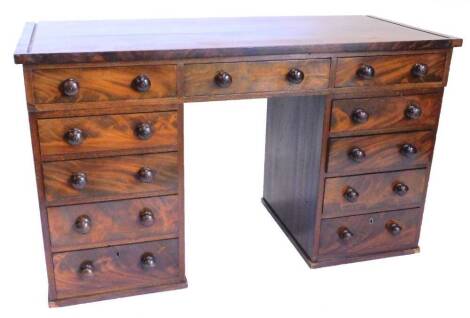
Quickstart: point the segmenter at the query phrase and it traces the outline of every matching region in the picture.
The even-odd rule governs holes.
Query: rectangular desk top
[[[166,20],[51,22],[27,23],[15,53],[15,62],[20,64],[103,62],[196,58],[290,54],[409,50],[430,49],[444,49],[462,45],[461,39],[422,30],[370,16],[312,16],[308,17],[270,17],[236,18],[180,19]]]

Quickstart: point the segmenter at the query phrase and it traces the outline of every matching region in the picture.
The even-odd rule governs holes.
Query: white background
[[[94,317],[105,315],[109,317],[227,317],[260,316],[359,317],[436,316],[461,317],[468,313],[470,210],[469,161],[470,111],[468,81],[469,74],[468,45],[454,50],[449,81],[444,100],[420,243],[421,254],[310,270],[261,204],[263,172],[265,125],[265,100],[251,100],[187,104],[185,110],[186,205],[186,250],[188,289],[140,296],[48,310],[46,271],[43,253],[42,239],[21,67],[13,64],[13,52],[25,21],[45,20],[122,19],[228,16],[371,14],[470,40],[469,1],[313,1],[207,1],[203,0],[181,1],[88,1],[17,1],[0,1],[0,64],[0,150],[0,317]]]

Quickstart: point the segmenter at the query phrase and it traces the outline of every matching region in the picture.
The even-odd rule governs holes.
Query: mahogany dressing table
[[[267,98],[266,152],[263,203],[310,267],[319,267],[418,252],[418,241],[443,92],[446,85],[453,47],[461,46],[463,40],[368,16],[328,17],[285,17],[126,21],[54,22],[27,23],[17,47],[14,62],[23,65],[49,284],[49,305],[58,306],[186,287],[184,245],[184,178],[183,111],[189,102],[232,99]]]

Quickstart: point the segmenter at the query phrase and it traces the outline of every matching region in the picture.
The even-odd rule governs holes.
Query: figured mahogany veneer
[[[461,39],[415,28],[371,16],[333,17],[279,17],[125,21],[47,22],[27,23],[15,53],[15,61],[23,65],[49,285],[49,305],[59,306],[186,287],[184,236],[184,106],[185,102],[268,97],[264,186],[262,202],[311,268],[418,252],[420,228],[444,87],[447,81],[453,47],[462,46]]]
[[[343,174],[360,173],[415,168],[424,166],[430,162],[432,152],[434,143],[434,133],[430,131],[420,132],[402,133],[356,137],[332,138],[329,143],[328,160],[328,166],[327,171],[330,173],[339,173]],[[401,151],[404,145],[413,145],[417,150],[416,154],[407,156]],[[359,149],[364,152],[364,158],[360,160],[353,160],[351,153],[352,149]]]
[[[325,259],[335,257],[344,257],[378,253],[386,251],[405,250],[417,247],[419,231],[419,226],[421,218],[419,209],[385,212],[330,219],[323,220],[321,224],[320,245],[319,251],[320,259]],[[400,233],[396,234],[391,233],[389,226],[394,223],[398,224],[401,228]],[[346,229],[351,233],[351,237],[347,238],[341,237],[340,233]]]
[[[354,133],[358,134],[378,131],[385,132],[417,130],[433,129],[437,124],[439,116],[442,94],[425,94],[408,96],[361,99],[350,99],[334,100],[331,113],[330,136],[340,136]],[[367,117],[362,121],[357,120],[355,116],[360,111],[364,111]]]
[[[329,79],[330,59],[313,59],[308,60],[269,61],[261,62],[229,63],[190,64],[185,67],[184,79],[185,91],[185,96],[196,96],[201,95],[205,96],[214,95],[261,92],[290,91],[303,91],[315,89],[328,88]],[[220,87],[214,79],[215,75],[221,71],[228,73],[231,77],[231,83],[225,87]],[[297,82],[289,81],[289,70],[298,70],[302,75],[302,79]]]
[[[59,103],[80,102],[103,101],[131,99],[144,99],[176,96],[176,67],[173,65],[159,65],[157,66],[105,67],[91,68],[69,68],[47,69],[35,70],[32,74],[32,81],[34,102],[38,104],[47,103]],[[150,79],[151,84],[148,91],[139,91],[133,87],[133,82],[138,76],[144,74]],[[68,79],[72,79],[78,83],[78,90],[76,95],[70,96],[64,95],[62,87],[63,82]]]
[[[125,245],[54,254],[53,258],[57,292],[59,298],[63,298],[107,292],[128,288],[143,287],[159,284],[170,284],[181,280],[181,270],[178,258],[178,239],[166,240],[129,245]],[[142,256],[149,252],[154,258],[154,266],[145,266],[142,261]],[[82,267],[85,263],[90,265],[89,271],[85,273]]]
[[[114,201],[48,208],[48,213],[52,250],[56,252],[81,248],[88,248],[104,246],[110,244],[126,243],[131,240],[135,241],[154,240],[177,237],[179,227],[178,200],[177,196],[164,196],[159,197]],[[90,228],[86,234],[77,230],[77,222],[82,215],[90,219]]]
[[[89,201],[95,201],[112,198],[117,198],[131,194],[136,195],[150,194],[157,195],[173,194],[178,192],[178,178],[177,153],[166,153],[164,154],[150,154],[130,156],[50,162],[43,164],[45,193],[46,199],[49,203],[55,205],[67,203],[75,203]],[[73,188],[71,177],[80,172],[86,175],[86,183],[81,189]],[[141,180],[138,175],[142,168],[150,169],[152,175],[149,179]]]
[[[411,170],[387,173],[380,173],[345,177],[327,178],[325,185],[325,193],[323,205],[323,217],[327,218],[361,214],[379,211],[404,209],[418,207],[422,205],[424,199],[423,195],[426,187],[426,169],[419,169],[417,170]],[[346,193],[350,188],[357,193],[357,198],[348,200]],[[399,191],[398,185],[405,187],[405,191]]]
[[[38,120],[39,137],[42,155],[45,156],[71,154],[82,154],[121,150],[135,150],[148,148],[157,151],[177,151],[177,112],[160,112],[158,113],[146,113],[119,115],[114,115],[44,119]],[[79,130],[80,135],[76,140],[69,136],[70,130]]]

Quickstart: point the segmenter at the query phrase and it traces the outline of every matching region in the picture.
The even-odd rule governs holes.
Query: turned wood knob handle
[[[387,227],[388,231],[393,235],[397,235],[401,233],[402,227],[397,223],[393,221],[391,222],[389,222],[386,227]]]
[[[132,82],[132,86],[136,91],[141,92],[146,92],[150,89],[151,85],[151,83],[150,79],[147,75],[143,74],[139,74]]]
[[[402,183],[398,183],[394,185],[393,189],[394,193],[395,193],[400,196],[404,196],[409,190],[409,188],[406,184]]]
[[[79,90],[79,81],[73,78],[70,78],[63,81],[60,86],[60,89],[63,95],[67,97],[74,97],[78,94]]]
[[[359,197],[359,193],[353,188],[352,187],[348,187],[344,193],[343,195],[345,199],[349,202],[355,202],[357,201]]]
[[[348,153],[350,159],[356,162],[361,162],[366,158],[366,154],[365,151],[360,148],[356,147],[354,147],[349,151],[349,155]]]
[[[304,72],[296,68],[291,68],[287,74],[287,79],[290,83],[295,84],[300,84],[304,79]]]
[[[370,79],[374,77],[375,73],[375,72],[374,68],[370,65],[366,64],[362,64],[357,71],[357,73],[356,73],[359,78],[366,79]]]
[[[73,146],[78,145],[82,143],[84,138],[84,135],[82,130],[78,128],[71,128],[73,129],[69,129],[64,135],[64,138],[68,144],[72,145]]]
[[[153,182],[154,177],[154,173],[153,170],[147,167],[141,167],[137,173],[138,180],[144,183],[149,183]]]
[[[79,270],[79,274],[84,278],[88,278],[93,276],[94,275],[94,271],[95,269],[93,263],[90,261],[85,261],[80,265]]]
[[[140,210],[139,217],[140,223],[144,226],[150,226],[154,224],[155,220],[153,212],[149,209],[148,208],[144,208],[141,212]]]
[[[87,234],[91,229],[92,224],[91,219],[88,215],[81,215],[75,220],[74,227],[75,231],[81,234]]]
[[[232,83],[232,77],[228,72],[222,71],[220,71],[215,75],[214,80],[217,86],[223,88],[229,87]]]
[[[138,138],[142,140],[144,140],[148,139],[153,135],[153,131],[152,126],[150,123],[140,123],[136,126],[135,131],[135,133]]]
[[[351,239],[354,235],[347,227],[340,227],[338,230],[338,235],[341,240],[346,241]]]
[[[411,144],[403,144],[400,149],[400,153],[404,156],[408,158],[410,158],[414,157],[417,153],[418,151],[417,147]]]
[[[352,112],[351,117],[351,118],[353,122],[358,124],[367,122],[369,117],[369,114],[364,110],[360,108],[357,109]]]
[[[155,256],[151,253],[147,252],[148,253],[144,253],[141,257],[141,264],[144,269],[148,269],[152,268],[156,266],[156,260]]]
[[[70,181],[73,188],[79,190],[83,189],[86,186],[87,182],[87,177],[85,173],[81,172],[78,172],[71,175]]]
[[[416,77],[420,78],[426,76],[428,72],[428,67],[426,64],[418,63],[414,65],[413,66],[411,72],[414,77]]]
[[[406,118],[411,119],[417,119],[421,116],[422,112],[421,107],[420,109],[419,105],[413,104],[411,104],[407,106],[405,110],[405,114]]]

